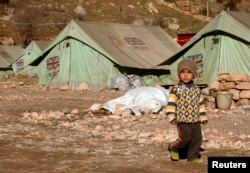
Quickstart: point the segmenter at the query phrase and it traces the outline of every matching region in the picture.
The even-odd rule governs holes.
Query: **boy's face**
[[[189,70],[183,69],[185,70],[180,71],[179,76],[181,81],[185,83],[188,83],[193,80],[194,77],[190,70]]]

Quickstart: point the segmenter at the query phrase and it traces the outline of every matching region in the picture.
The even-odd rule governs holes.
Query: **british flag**
[[[47,72],[46,77],[49,78],[57,76],[59,72],[60,62],[60,57],[58,56],[53,56],[55,57],[51,57],[46,60]]]
[[[18,67],[23,67],[24,65],[24,61],[25,60],[21,59],[17,61],[16,64]]]
[[[18,72],[24,69],[24,61],[25,60],[21,59],[17,61],[16,64],[17,70],[16,68],[17,72]]]
[[[54,56],[56,57],[52,57],[48,58],[46,62],[47,62],[47,70],[52,70],[56,69],[60,67],[59,56]]]
[[[198,77],[201,78],[202,78],[203,74],[204,61],[203,60],[203,54],[201,53],[199,54],[187,56],[187,58],[192,60],[195,61],[197,67],[196,71],[197,69]]]

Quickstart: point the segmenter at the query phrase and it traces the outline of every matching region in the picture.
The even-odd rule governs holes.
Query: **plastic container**
[[[220,91],[216,93],[216,102],[218,109],[227,110],[225,109],[230,109],[230,107],[232,103],[232,98],[233,94],[228,91]]]

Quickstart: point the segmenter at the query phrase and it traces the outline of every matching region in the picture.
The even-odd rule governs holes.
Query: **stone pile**
[[[250,105],[250,76],[248,75],[242,74],[224,73],[219,75],[217,82],[212,83],[210,86],[213,92],[214,91],[211,95],[214,97],[216,97],[216,92],[219,91],[230,91],[228,92],[232,93],[232,106],[235,107],[245,106]]]

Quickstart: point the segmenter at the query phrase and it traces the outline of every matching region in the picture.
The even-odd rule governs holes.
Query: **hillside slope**
[[[219,3],[213,1],[209,2],[206,0],[193,1],[187,0],[136,0],[129,0],[125,1],[121,0],[91,0],[87,1],[79,0],[72,1],[64,0],[57,0],[56,2],[49,0],[25,0],[19,1],[13,0],[9,0],[7,4],[0,0],[0,37],[12,37],[16,45],[20,45],[24,47],[29,44],[32,40],[52,40],[71,20],[78,19],[88,21],[93,21],[113,23],[131,23],[143,25],[157,25],[161,27],[170,35],[175,39],[179,33],[196,33],[202,28],[217,14],[223,9],[224,9],[227,1],[223,0]],[[237,7],[233,7],[243,10],[250,10],[250,3],[246,0],[240,0]]]

